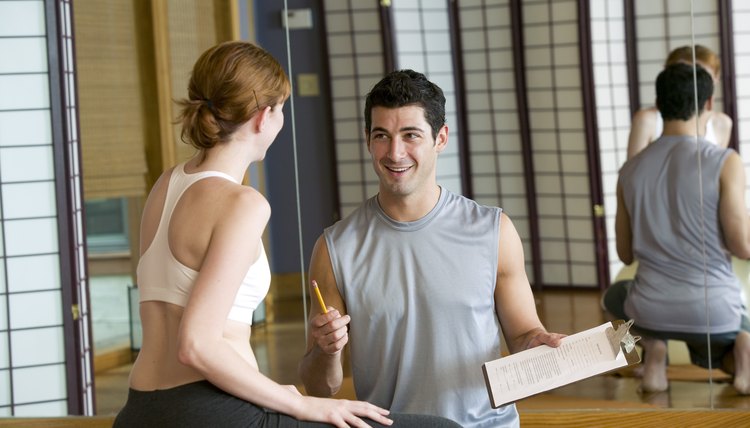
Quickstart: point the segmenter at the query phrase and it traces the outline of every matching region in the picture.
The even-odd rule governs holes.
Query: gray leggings
[[[321,423],[300,421],[290,416],[267,410],[225,392],[206,381],[200,381],[168,389],[144,392],[130,389],[126,404],[116,417],[113,428],[132,427],[178,427],[182,428],[201,427],[231,428],[235,427],[324,428],[332,425]],[[391,427],[461,428],[458,424],[448,419],[435,416],[391,413],[388,417],[395,421]],[[368,424],[377,428],[386,428],[381,424],[365,419]]]

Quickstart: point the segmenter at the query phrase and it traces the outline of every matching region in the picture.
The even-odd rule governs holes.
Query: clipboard
[[[640,357],[634,346],[640,337],[631,335],[630,330],[634,321],[616,320],[563,338],[559,347],[555,348],[543,345],[487,362],[481,365],[492,408],[497,408],[524,398],[640,362]]]

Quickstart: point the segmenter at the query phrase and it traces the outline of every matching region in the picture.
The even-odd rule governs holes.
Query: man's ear
[[[442,152],[446,148],[448,141],[448,127],[444,124],[438,132],[435,145],[436,151],[438,153]]]
[[[368,153],[372,153],[370,151],[370,134],[366,128],[364,130],[364,136],[368,152]]]

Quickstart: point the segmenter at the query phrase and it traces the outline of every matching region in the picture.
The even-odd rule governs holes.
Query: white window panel
[[[378,32],[380,28],[379,15],[376,11],[355,11],[352,15],[353,26],[356,31],[365,31]]]
[[[325,0],[325,7],[327,11],[348,11],[350,7],[350,0]]]
[[[2,194],[4,217],[6,219],[10,219],[34,217],[48,217],[56,215],[56,194],[54,182],[50,181],[43,182],[6,184],[2,185]]]
[[[7,266],[7,273],[9,281],[9,292],[23,292],[43,290],[57,289],[61,288],[60,258],[56,253],[49,255],[44,255],[24,257],[16,257],[8,258],[6,262]]]
[[[544,248],[544,254],[546,259],[551,260],[565,260],[567,256],[567,243],[560,241],[551,241],[545,243]]]
[[[393,19],[394,27],[400,31],[421,31],[422,29],[421,23],[422,19],[418,11],[399,10],[398,12],[393,14]]]
[[[664,8],[664,2],[660,1],[648,0],[635,0],[635,9],[639,15],[663,14],[666,12]]]
[[[17,111],[10,111],[0,112],[0,146],[9,146],[51,144],[52,139],[51,134],[51,119],[49,110],[45,109],[43,110]]]
[[[46,34],[44,5],[44,1],[0,1],[0,37],[7,36],[43,36]]]
[[[503,193],[517,194],[525,192],[525,183],[526,185],[525,177],[518,175],[502,174],[500,177],[500,185],[503,190]]]
[[[337,146],[342,143],[349,144],[353,141],[363,141],[364,125],[364,121],[360,122],[359,120],[341,120],[335,124],[335,130],[338,142]]]
[[[525,24],[536,24],[545,23],[549,21],[549,9],[546,3],[538,3],[534,4],[528,4],[523,6],[523,15]]]
[[[0,58],[13,58],[13,61],[8,60],[0,61],[0,73],[47,73],[47,53],[46,38],[42,37],[36,37],[20,38],[10,37],[8,38],[0,38]]]
[[[359,123],[360,111],[358,100],[349,98],[341,98],[333,101],[333,108],[336,113],[339,121],[343,120],[348,125],[354,123]],[[355,138],[359,133],[355,127],[350,130],[355,131],[355,134],[344,134],[340,137],[347,138]]]
[[[428,68],[431,73],[451,73],[453,68],[452,65],[452,58],[450,54],[436,54],[432,53],[427,56],[427,60]],[[442,88],[444,92],[448,93],[449,88],[445,87],[439,83],[438,79],[435,78],[430,80],[432,80]],[[437,77],[436,75],[431,77]]]
[[[577,239],[581,239],[593,241],[593,234],[592,225],[590,219],[578,220],[580,219],[567,219],[567,225],[569,236],[573,236],[577,238]],[[580,198],[580,204],[590,204],[587,198]]]
[[[17,75],[0,75],[0,94],[4,94],[0,99],[0,110],[23,109],[44,109],[49,108],[49,78],[47,73],[41,74]]]
[[[522,196],[518,197],[507,196],[503,196],[502,201],[502,207],[506,212],[510,216],[513,218],[515,226],[519,229],[519,233],[527,234],[526,226],[525,225],[522,231],[520,225],[516,219],[520,220],[527,217],[528,213],[527,211],[528,207],[526,198]]]
[[[472,168],[472,172],[474,175],[481,174],[494,174],[497,170],[495,161],[495,157],[490,153],[477,153],[475,150],[470,156]]]
[[[539,199],[537,205],[538,215],[543,216],[557,216],[562,212],[563,208],[563,203],[562,199],[558,198],[549,198],[545,197]]]
[[[14,406],[14,416],[19,417],[50,417],[67,415],[68,409],[66,400],[58,400],[49,402],[39,403],[24,405],[18,405]]]
[[[549,28],[547,25],[526,25],[523,30],[524,32],[524,42],[526,43],[526,47],[545,46],[549,44],[551,39]]]
[[[4,183],[26,181],[51,180],[54,179],[52,146],[36,146],[34,147],[8,148],[0,148],[0,180]]]
[[[451,47],[451,43],[449,35],[446,33],[430,33],[432,34],[427,34],[425,38],[426,50],[431,51],[438,51],[445,52],[449,51]]]
[[[336,57],[329,58],[330,69],[331,77],[334,78],[350,76],[355,72],[354,58],[350,56],[342,56]]]
[[[458,161],[458,157],[454,154],[446,153],[445,151],[438,156],[437,167],[437,171],[439,176],[460,176],[460,167]]]
[[[433,11],[425,11],[423,15],[423,26],[426,31],[445,31],[449,26],[449,20],[448,15],[446,10],[437,10]]]
[[[11,404],[10,383],[10,372],[7,370],[0,370],[0,406],[8,406]],[[1,333],[0,336],[3,340],[3,344],[0,344],[0,349],[3,349],[7,351],[7,345],[5,341],[7,340],[7,333]],[[5,363],[2,367],[7,369],[7,357],[3,357]],[[9,416],[11,414],[5,415],[0,411],[0,416]]]
[[[354,45],[358,54],[378,53],[382,53],[382,42],[379,34],[375,33],[370,34],[364,33],[366,34],[354,34]]]
[[[555,284],[569,284],[569,269],[566,261],[558,263],[548,262],[542,262],[542,276],[546,283]],[[544,248],[543,245],[541,250],[542,256],[542,260],[546,259]]]
[[[50,327],[52,328],[34,329],[15,331],[11,331],[11,349],[13,365],[17,367],[24,366],[65,363],[64,342],[64,333],[62,327]]]
[[[572,284],[576,286],[581,286],[596,285],[598,282],[598,276],[596,266],[593,261],[590,265],[579,265],[577,264],[571,265],[571,274]],[[592,247],[593,244],[589,244],[588,254],[593,254]]]
[[[458,194],[462,194],[461,183],[461,179],[458,177],[451,178],[441,177],[439,180],[442,186],[446,189],[454,193]]]
[[[42,219],[18,220],[7,220],[4,222],[5,234],[5,246],[6,255],[11,256],[27,255],[49,253],[54,253],[58,251],[58,231],[56,218],[46,218]]]
[[[558,195],[562,192],[560,178],[557,174],[552,176],[536,176],[536,184],[537,194]],[[538,204],[541,205],[542,201],[547,200],[548,196],[538,196]]]
[[[359,56],[356,61],[358,70],[361,72],[376,72],[378,73],[384,68],[383,63],[383,59],[381,55],[370,55],[368,56]],[[369,86],[367,89],[369,90]]]
[[[473,182],[474,192],[483,194],[492,195],[494,196],[499,194],[500,190],[497,178],[496,176],[473,176]]]
[[[13,294],[8,297],[10,310],[10,328],[15,329],[41,327],[53,326],[62,324],[62,304],[60,291],[46,291],[44,292],[35,292],[29,293]]]
[[[330,56],[345,55],[351,55],[353,51],[353,40],[349,34],[337,34],[333,35],[329,34],[327,46],[328,46],[328,52]]]
[[[412,53],[410,54],[406,54],[400,53],[398,56],[398,67],[405,69],[410,69],[424,73],[427,68],[426,63],[426,59],[424,55],[416,54]]]

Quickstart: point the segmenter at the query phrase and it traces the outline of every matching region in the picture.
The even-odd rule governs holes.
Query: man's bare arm
[[[744,166],[740,157],[736,152],[732,152],[726,160],[722,168],[720,176],[720,195],[719,218],[725,242],[730,252],[738,258],[746,259],[750,258],[750,221],[745,203],[745,177]]]
[[[315,280],[325,303],[328,308],[328,313],[323,313],[316,298],[310,299],[310,308],[308,320],[307,350],[299,365],[298,371],[308,395],[324,397],[329,397],[337,393],[341,386],[343,379],[343,350],[348,341],[348,326],[350,318],[346,313],[345,305],[336,285],[325,239],[322,235],[314,247],[310,265],[310,281]]]
[[[630,221],[630,216],[625,205],[622,186],[618,181],[617,188],[617,203],[615,223],[616,247],[618,255],[621,261],[626,264],[631,264],[634,260],[632,245],[632,231]]]
[[[543,344],[555,347],[560,345],[560,340],[564,335],[547,332],[538,317],[534,297],[526,274],[523,249],[519,236],[509,217],[503,213],[500,222],[500,232],[498,262],[497,282],[495,292],[495,306],[509,350],[514,353]]]

